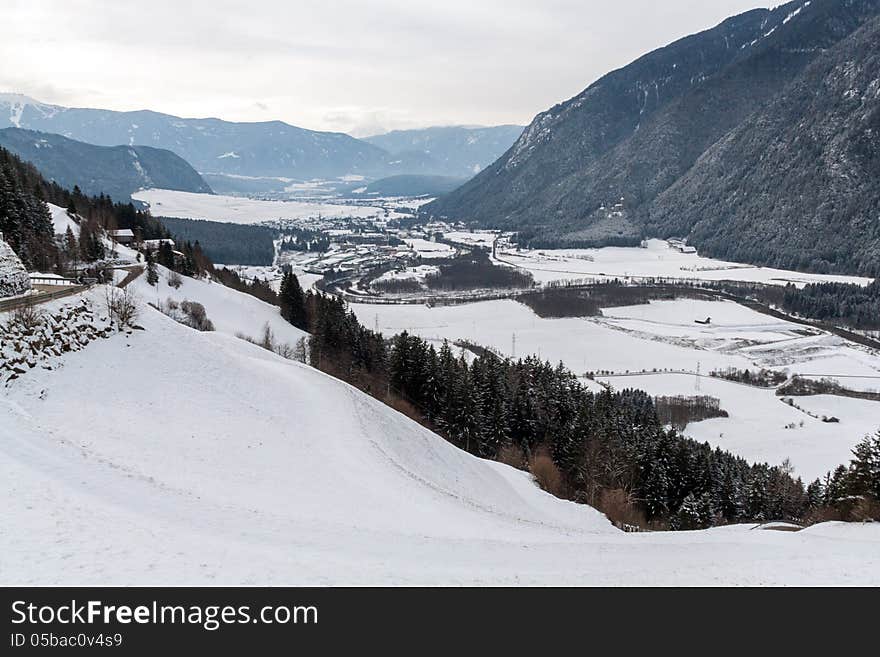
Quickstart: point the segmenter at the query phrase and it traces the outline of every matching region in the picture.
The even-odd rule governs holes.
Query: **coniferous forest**
[[[364,327],[341,299],[310,291],[303,293],[294,275],[287,273],[278,296],[283,317],[312,334],[307,357],[312,365],[352,384],[420,422],[459,447],[479,457],[497,459],[532,472],[541,486],[559,497],[596,506],[619,524],[644,528],[695,529],[736,522],[871,517],[878,515],[880,470],[880,436],[865,440],[856,451],[854,463],[806,486],[791,475],[787,464],[752,464],[728,452],[688,439],[661,423],[655,400],[641,390],[591,392],[568,370],[533,357],[517,360],[502,358],[487,350],[475,350],[473,359],[455,351],[446,341],[439,348],[405,332],[388,339]],[[668,400],[661,400],[664,417],[668,414]]]

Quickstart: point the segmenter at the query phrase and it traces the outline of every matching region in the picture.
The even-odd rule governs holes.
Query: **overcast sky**
[[[767,3],[756,0],[259,0],[1,0],[0,91],[20,92],[54,104],[124,110],[149,109],[180,115],[248,121],[278,119],[307,128],[348,132],[360,137],[389,129],[456,124],[528,123],[536,113],[574,95],[603,74],[680,37],[713,26],[726,17]]]

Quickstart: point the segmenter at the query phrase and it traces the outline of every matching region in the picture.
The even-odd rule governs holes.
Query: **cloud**
[[[218,116],[234,120],[280,119],[305,127],[359,133],[434,124],[526,123],[538,112],[579,92],[602,74],[672,40],[710,26],[759,0],[620,0],[612,4],[602,0],[370,0],[296,0],[252,0],[246,4],[236,0],[153,0],[148,4],[125,0],[4,0],[4,39],[0,41],[0,86],[25,92],[47,102],[125,109],[149,109],[190,116]]]

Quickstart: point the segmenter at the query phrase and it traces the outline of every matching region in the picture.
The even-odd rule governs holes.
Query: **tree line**
[[[807,486],[784,465],[753,464],[724,450],[691,440],[664,426],[653,398],[638,390],[592,392],[561,364],[553,366],[534,357],[516,360],[501,357],[488,350],[477,351],[471,360],[445,342],[438,348],[419,337],[404,332],[389,339],[364,327],[342,299],[301,289],[295,275],[288,273],[283,279],[278,300],[284,318],[311,334],[308,357],[311,365],[352,384],[406,414],[471,454],[529,469],[543,487],[559,497],[596,506],[616,522],[654,528],[693,529],[728,523],[773,520],[802,521],[840,511],[842,488],[854,495],[855,488],[840,482],[865,481],[863,475],[849,477],[845,472],[866,470],[864,465],[841,466],[843,472]],[[862,496],[876,502],[876,490]],[[880,460],[880,447],[875,447],[872,458]]]
[[[252,265],[257,266],[270,265],[274,262],[275,250],[274,241],[278,232],[270,227],[166,217],[161,217],[160,221],[174,237],[175,241],[199,243],[202,250],[213,262],[235,265]]]
[[[138,209],[131,203],[115,203],[107,196],[88,197],[77,186],[72,190],[64,189],[56,183],[45,179],[33,165],[0,147],[0,231],[29,270],[53,271],[63,274],[73,264],[99,261],[107,255],[100,237],[102,232],[128,228],[143,239],[169,238],[170,235],[163,225],[146,211]],[[66,208],[71,216],[79,216],[79,237],[73,236],[71,230],[57,242],[51,215],[47,203]]]

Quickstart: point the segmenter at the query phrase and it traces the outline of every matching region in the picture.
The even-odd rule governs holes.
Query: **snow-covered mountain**
[[[50,105],[17,94],[0,94],[0,128],[15,127],[60,134],[69,138],[101,146],[142,145],[170,150],[188,162],[200,172],[241,176],[283,176],[301,179],[341,177],[350,174],[380,177],[421,170],[420,164],[401,157],[392,157],[385,150],[341,133],[311,131],[278,121],[247,123],[229,122],[214,118],[194,119],[178,117],[147,110],[126,112]]]
[[[353,174],[373,179],[408,174],[469,178],[492,162],[509,148],[522,132],[522,126],[469,127],[459,126],[397,131],[364,139],[356,139],[346,134],[307,130],[278,121],[239,123],[212,118],[196,119],[178,117],[146,110],[126,112],[84,108],[70,108],[48,104],[18,94],[0,93],[0,129],[11,127],[54,133],[76,140],[102,146],[143,145],[172,151],[220,185],[234,185],[242,178],[342,179]]]
[[[83,584],[490,584],[687,584],[880,583],[875,563],[880,541],[880,526],[820,525],[801,532],[755,531],[746,525],[699,532],[627,534],[618,531],[593,508],[562,501],[542,492],[525,473],[466,454],[404,416],[336,379],[221,332],[199,333],[146,306],[144,298],[137,322],[143,329],[96,340],[78,352],[65,354],[59,369],[32,368],[0,393],[0,492],[4,497],[4,531],[0,532],[0,581],[4,584],[70,583]],[[99,288],[89,294],[93,306],[100,309],[104,294]]]
[[[145,146],[97,146],[67,138],[59,135],[16,128],[0,129],[0,145],[24,160],[34,164],[46,179],[51,180],[68,189],[78,186],[86,195],[96,196],[102,193],[119,202],[128,202],[132,193],[145,188],[159,188],[198,193],[211,193],[210,187],[186,161],[171,151]]]
[[[449,126],[410,130],[399,130],[363,139],[368,142],[399,156],[415,153],[421,154],[430,159],[429,173],[460,178],[468,178],[478,173],[507,151],[521,135],[524,126],[502,125],[489,127]]]
[[[605,76],[574,97],[538,114],[509,151],[464,185],[424,209],[435,216],[521,232],[536,245],[576,246],[638,244],[643,237],[689,237],[689,243],[711,256],[767,266],[874,275],[880,270],[877,210],[880,200],[877,182],[880,48],[880,0],[796,0],[771,9],[756,9],[654,51]]]

